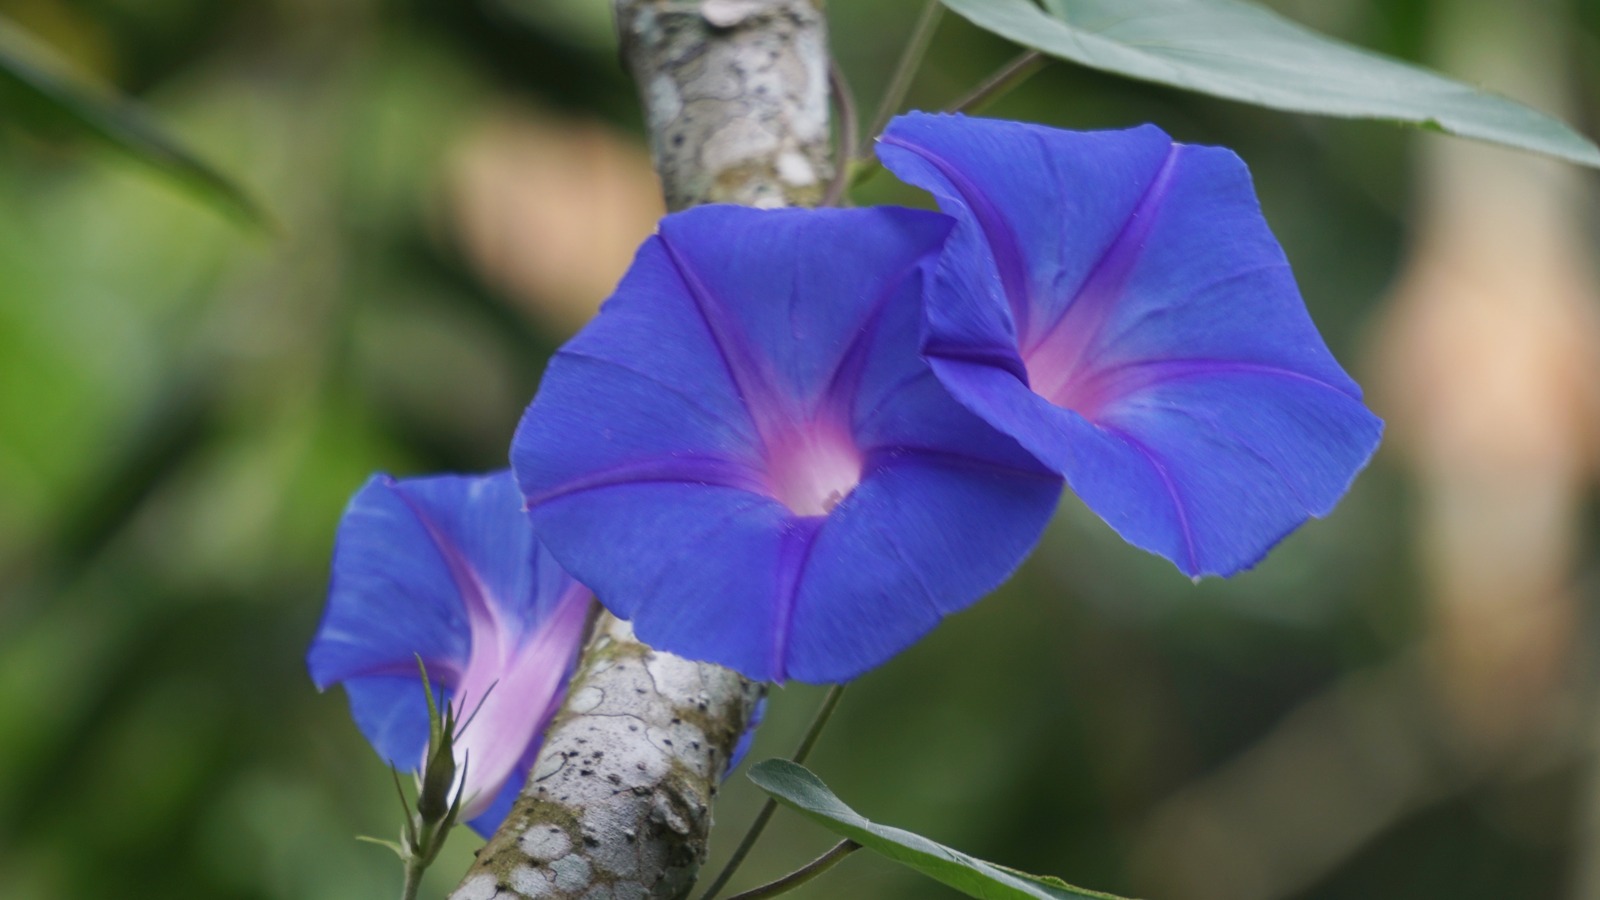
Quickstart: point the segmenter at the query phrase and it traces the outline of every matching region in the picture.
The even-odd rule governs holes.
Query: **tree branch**
[[[603,614],[561,710],[549,731],[529,782],[498,832],[482,850],[452,899],[465,900],[682,897],[689,891],[705,855],[711,804],[732,750],[744,730],[761,688],[729,670],[657,652],[638,641],[627,623]]]
[[[636,900],[686,897],[705,857],[713,798],[733,748],[744,730],[762,689],[729,670],[655,651],[635,639],[628,624],[603,614],[582,656],[563,708],[548,731],[532,777],[499,831],[481,851],[451,900]],[[714,201],[759,206],[816,205],[830,180],[827,40],[817,0],[614,0],[622,55],[639,85],[656,164],[670,209]]]
[[[669,208],[678,209],[707,201],[765,207],[818,204],[830,177],[827,40],[822,15],[815,0],[615,0],[622,53],[640,89],[656,164]]]

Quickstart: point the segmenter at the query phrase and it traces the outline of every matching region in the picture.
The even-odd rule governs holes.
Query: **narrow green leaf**
[[[401,783],[398,771],[391,762],[390,769],[394,785],[404,813],[408,830],[412,819],[412,814],[406,799],[405,793]]]
[[[453,731],[444,727],[442,723],[424,661],[419,654],[414,654],[418,666],[424,692],[428,712],[430,740],[437,744],[441,735],[453,736]]]
[[[253,226],[266,226],[269,220],[261,208],[242,188],[196,156],[152,121],[137,105],[88,84],[61,57],[6,19],[0,16],[0,117],[37,129],[63,130],[96,140],[141,163],[229,215]]]
[[[1239,0],[1044,0],[1044,9],[1031,0],[941,0],[947,7],[981,27],[1022,45],[1096,69],[1276,109],[1341,117],[1392,120],[1545,154],[1600,168],[1600,148],[1555,118],[1508,99],[1316,33],[1261,6]]]
[[[363,835],[356,835],[355,840],[363,842],[373,844],[387,848],[393,852],[403,861],[408,857],[402,847],[396,842]]]
[[[749,778],[780,803],[803,814],[838,835],[855,840],[864,847],[903,864],[968,895],[983,900],[1122,900],[1113,895],[1077,888],[1056,879],[1030,875],[972,857],[902,829],[876,824],[861,816],[837,798],[812,772],[788,760],[770,759],[751,767]]]

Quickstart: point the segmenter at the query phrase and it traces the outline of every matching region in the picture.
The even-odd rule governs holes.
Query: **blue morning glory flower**
[[[952,400],[919,356],[923,283],[952,224],[946,216],[898,209],[805,211],[706,206],[664,218],[599,316],[555,356],[513,442],[512,459],[537,534],[566,568],[653,647],[721,664],[757,679],[823,682],[849,679],[889,658],[1000,582],[1033,546],[1059,495],[1060,481],[1022,448]]]
[[[427,744],[428,715],[417,666],[418,656],[464,725],[454,746],[459,770],[464,770],[462,816],[484,837],[493,833],[524,784],[546,726],[560,704],[592,604],[592,594],[564,572],[535,540],[510,471],[481,476],[435,476],[401,481],[375,475],[352,499],[339,526],[327,607],[307,658],[317,688],[343,683],[357,725],[381,756],[403,771],[421,765]]]
[[[934,194],[943,210],[959,219],[929,298],[925,353],[940,380],[964,406],[1016,440],[1065,478],[1079,497],[1131,543],[1166,557],[1191,576],[1232,573],[1252,565],[1307,517],[1328,514],[1375,449],[1382,425],[1362,404],[1360,390],[1333,359],[1309,318],[1285,258],[1262,216],[1244,163],[1228,149],[1177,144],[1153,125],[1120,132],[1079,133],[1005,121],[914,113],[894,120],[879,143],[879,157],[897,176]]]

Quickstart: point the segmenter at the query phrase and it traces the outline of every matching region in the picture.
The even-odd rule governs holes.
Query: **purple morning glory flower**
[[[1333,359],[1310,320],[1281,249],[1263,219],[1244,163],[1228,149],[1177,144],[1153,125],[1120,132],[1080,133],[1005,121],[914,113],[894,120],[879,143],[879,157],[897,176],[934,194],[943,210],[959,219],[929,298],[925,352],[940,380],[964,406],[1018,441],[1067,480],[1079,497],[1131,543],[1166,557],[1191,576],[1232,573],[1252,565],[1307,517],[1328,514],[1375,449],[1382,425],[1362,404],[1360,390]]]
[[[903,210],[761,210],[708,206],[666,217],[599,315],[555,356],[513,442],[512,459],[536,532],[560,561],[648,643],[666,651],[726,665],[756,679],[822,682],[848,679],[884,661],[1000,582],[1032,548],[1059,495],[1060,481],[1022,448],[950,399],[919,355],[924,279],[952,225],[943,215]]]
[[[465,724],[455,745],[458,767],[464,762],[462,815],[480,835],[491,835],[523,786],[548,722],[560,704],[592,604],[592,594],[564,572],[534,538],[510,471],[483,476],[437,476],[400,481],[376,475],[352,498],[339,527],[327,608],[307,658],[317,688],[343,683],[358,726],[382,757],[401,770],[416,769],[424,759],[429,718],[417,666],[419,655],[432,679]]]

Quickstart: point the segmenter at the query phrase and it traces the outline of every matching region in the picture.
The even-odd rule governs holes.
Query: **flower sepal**
[[[396,853],[405,869],[405,897],[413,895],[423,873],[441,851],[450,832],[459,821],[467,786],[466,778],[470,760],[465,753],[458,766],[454,744],[465,727],[454,704],[446,703],[441,711],[424,663],[419,656],[417,662],[428,711],[428,747],[422,767],[416,771],[417,796],[415,812],[408,805],[397,769],[391,766],[395,787],[405,814],[399,842],[358,835],[359,840],[384,846]]]

